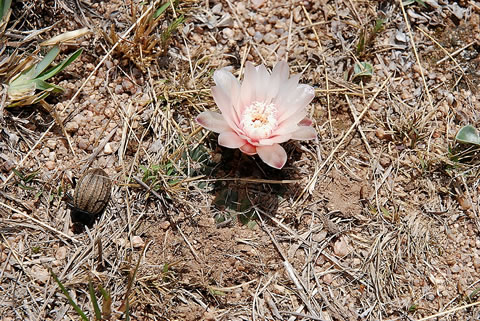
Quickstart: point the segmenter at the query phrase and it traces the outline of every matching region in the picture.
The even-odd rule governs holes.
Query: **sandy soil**
[[[130,320],[480,320],[479,149],[454,142],[457,131],[468,123],[480,129],[479,98],[480,66],[480,4],[476,1],[427,0],[423,1],[271,0],[257,8],[249,1],[173,1],[147,37],[131,25],[153,23],[139,18],[150,6],[128,1],[55,1],[14,3],[6,34],[6,51],[0,53],[0,62],[21,41],[20,52],[31,53],[42,41],[66,31],[87,27],[92,32],[73,43],[61,45],[62,56],[84,47],[82,56],[51,81],[66,89],[65,94],[47,97],[52,113],[39,106],[8,108],[1,106],[0,153],[0,320],[81,320],[49,272],[54,272],[89,319],[95,318],[87,284],[92,283],[101,306],[110,306],[101,300],[100,286],[111,294],[111,311],[103,319],[124,320],[128,300]],[[302,73],[301,81],[314,87],[317,95],[308,109],[319,135],[314,142],[291,142],[283,144],[290,158],[283,170],[274,170],[258,159],[218,146],[217,135],[201,129],[193,120],[201,111],[217,109],[211,96],[212,72],[227,65],[241,79],[245,62],[264,63],[270,70],[278,60],[288,60],[291,73]],[[76,230],[72,227],[66,192],[73,192],[74,182],[87,168],[104,168],[114,183],[109,207],[92,227]],[[145,48],[183,14],[185,19],[168,41]],[[358,68],[361,63],[373,69],[362,75]],[[35,29],[44,31],[26,39]]]

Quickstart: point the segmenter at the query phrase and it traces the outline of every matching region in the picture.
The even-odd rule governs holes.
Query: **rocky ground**
[[[84,47],[81,57],[51,81],[66,89],[65,94],[47,97],[51,112],[40,106],[12,108],[1,105],[2,125],[0,135],[0,320],[80,320],[77,314],[49,272],[53,271],[88,318],[95,319],[88,283],[90,280],[102,306],[100,286],[111,294],[110,320],[125,319],[127,308],[131,320],[476,320],[480,318],[479,149],[455,142],[456,132],[468,123],[480,129],[478,85],[480,81],[480,2],[437,0],[426,1],[267,0],[257,8],[251,1],[213,0],[172,1],[158,21],[148,20],[152,6],[136,1],[15,1],[5,37],[7,50],[0,54],[2,60],[23,39],[19,50],[30,54],[39,43],[63,32],[88,27],[90,34],[60,47],[63,56]],[[213,71],[226,66],[241,80],[246,61],[272,68],[280,60],[288,61],[291,73],[302,73],[300,82],[314,86],[317,95],[308,108],[319,136],[315,141],[284,143],[289,159],[283,170],[273,170],[258,159],[217,145],[217,135],[203,130],[193,119],[203,110],[217,110],[210,91]],[[74,182],[87,168],[103,168],[114,183],[109,207],[92,228],[73,229],[65,192],[73,192]],[[178,30],[150,48],[178,20]],[[150,33],[136,26],[152,26]]]

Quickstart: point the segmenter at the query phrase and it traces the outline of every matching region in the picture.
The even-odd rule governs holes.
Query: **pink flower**
[[[290,78],[288,64],[282,60],[275,66],[271,74],[267,70],[263,64],[256,67],[247,61],[244,79],[242,84],[228,71],[224,68],[216,71],[213,77],[216,84],[212,89],[214,99],[222,114],[209,111],[202,112],[195,120],[205,128],[220,134],[218,138],[219,145],[230,148],[238,148],[244,153],[250,155],[258,154],[263,161],[270,166],[280,170],[285,164],[288,156],[280,144],[291,139],[298,140],[310,140],[316,138],[316,132],[310,119],[306,118],[307,114],[306,107],[314,97],[314,89],[310,86],[297,83],[301,75],[295,75]]]

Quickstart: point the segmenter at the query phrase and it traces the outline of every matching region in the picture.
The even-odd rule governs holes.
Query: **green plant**
[[[4,32],[6,28],[7,23],[8,23],[11,11],[10,9],[12,0],[0,0],[0,37]]]
[[[95,316],[95,321],[106,321],[112,319],[112,298],[109,292],[107,292],[101,285],[97,286],[102,298],[102,308],[99,306],[93,284],[91,280],[89,280],[88,285],[90,300],[91,300]],[[127,286],[121,306],[118,309],[126,321],[130,320],[130,309],[129,296],[135,281],[136,275],[140,265],[141,259],[145,253],[146,247],[142,250],[142,253],[133,270],[129,271]],[[50,273],[67,299],[69,303],[79,315],[82,320],[89,321],[88,317],[86,315],[70,295],[68,291],[52,270],[50,270]]]
[[[56,75],[63,70],[69,65],[82,53],[83,49],[79,49],[67,57],[67,58],[57,65],[47,69],[58,55],[60,50],[57,44],[46,54],[42,60],[35,64],[27,64],[25,69],[11,77],[8,83],[8,91],[7,89],[8,99],[7,106],[9,107],[22,106],[34,104],[44,100],[51,92],[62,92],[65,90],[61,87],[45,81]],[[40,93],[36,91],[40,89]]]
[[[138,11],[136,2],[131,2],[130,8],[131,14],[131,19],[132,23],[136,23],[132,37],[118,44],[115,51],[118,55],[132,62],[141,70],[145,72],[157,58],[165,54],[169,42],[173,33],[185,20],[184,16],[182,15],[175,19],[162,31],[158,27],[163,16],[168,8],[172,4],[171,0],[167,2],[156,9],[146,13],[150,9],[145,2],[140,2],[141,10]],[[109,34],[104,34],[105,38],[113,45],[120,41],[121,37],[116,33],[114,24],[112,24]],[[178,5],[178,1],[173,1],[174,5]]]
[[[385,20],[380,18],[375,20],[375,24],[373,28],[368,32],[364,29],[362,29],[360,35],[359,40],[356,47],[356,51],[358,55],[362,55],[365,53],[366,49],[370,47],[372,44],[376,36],[383,28],[385,21]]]
[[[89,290],[89,294],[92,304],[94,311],[95,317],[95,321],[110,320],[111,316],[111,311],[112,299],[110,294],[100,285],[99,288],[102,298],[102,306],[101,310],[96,297],[94,286],[90,279],[88,285]],[[88,317],[76,303],[70,295],[68,291],[52,270],[50,272],[52,276],[71,305],[81,318],[81,319],[85,321],[89,321]]]
[[[373,68],[371,64],[367,62],[356,62],[354,66],[354,70],[352,78],[352,82],[356,79],[364,78],[368,78],[373,76]]]
[[[155,191],[161,190],[165,181],[169,187],[175,186],[181,182],[183,178],[187,175],[191,177],[203,174],[212,170],[213,169],[213,165],[210,159],[208,152],[204,146],[200,145],[194,148],[185,150],[182,154],[178,156],[178,161],[169,160],[163,164],[156,164],[148,166],[140,165],[139,167],[143,174],[142,177],[142,181]],[[203,182],[199,183],[200,188],[204,187],[205,183]]]
[[[468,126],[465,126],[460,129],[455,137],[455,140],[461,143],[468,144],[480,145],[480,137],[476,128],[470,125],[466,125]]]
[[[221,210],[215,217],[216,224],[219,224],[236,218],[242,224],[250,228],[254,228],[256,225],[256,214],[249,199],[245,193],[240,193],[232,188],[227,188],[221,190],[214,199],[213,203],[217,208]]]
[[[31,186],[29,186],[30,184],[28,183],[32,183],[36,177],[40,172],[40,170],[29,172],[25,174],[19,171],[20,170],[13,169],[14,174],[21,180],[17,183],[18,186],[24,190],[34,190],[35,188]]]

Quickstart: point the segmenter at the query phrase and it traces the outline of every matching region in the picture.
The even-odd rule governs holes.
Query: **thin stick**
[[[369,144],[366,136],[360,125],[358,125],[358,130],[364,143],[368,153],[369,153],[370,157],[374,158],[374,156],[371,148]],[[348,97],[348,95],[345,95],[345,96],[353,117],[356,122],[357,118],[357,112],[355,108],[352,103]]]
[[[455,56],[464,50],[476,43],[476,41],[474,41],[457,50],[450,54],[451,53],[446,52],[447,56],[446,56],[435,63],[438,65],[440,64],[449,58],[453,60],[454,55]],[[425,33],[420,27],[419,30]]]

